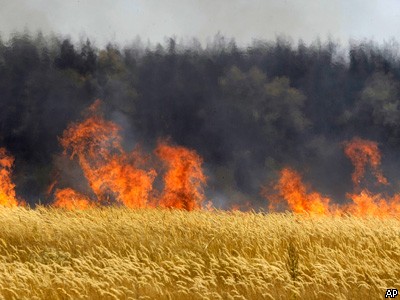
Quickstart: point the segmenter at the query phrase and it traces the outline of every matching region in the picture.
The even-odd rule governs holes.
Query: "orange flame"
[[[202,171],[201,165],[202,163],[202,159],[195,151],[189,150],[183,147],[169,145],[165,142],[159,142],[155,154],[164,162],[168,169],[164,177],[164,190],[160,199],[159,204],[164,207],[192,210],[200,208],[203,201],[204,201],[203,186],[205,184],[206,178]]]
[[[15,184],[12,183],[11,176],[11,172],[14,162],[14,157],[7,155],[6,148],[0,148],[0,205],[8,207],[14,207],[18,205],[18,202],[16,197],[15,188]]]
[[[372,171],[378,182],[382,184],[387,185],[388,183],[387,179],[383,175],[380,169],[381,157],[378,147],[377,143],[372,141],[361,139],[357,137],[351,140],[344,143],[344,151],[346,155],[351,161],[354,165],[355,169],[352,175],[352,180],[355,186],[359,185],[365,173],[365,168],[368,163],[372,169]]]
[[[351,199],[354,203],[351,204],[346,207],[346,211],[354,215],[359,216],[365,216],[367,215],[372,216],[385,217],[390,215],[395,216],[400,214],[400,195],[397,194],[390,198],[386,198],[379,194],[374,194],[366,189],[357,194],[347,194],[347,197]]]
[[[349,142],[345,142],[345,153],[350,159],[354,165],[355,169],[352,175],[352,179],[356,189],[365,173],[365,167],[368,163],[371,167],[372,171],[378,182],[385,185],[389,184],[387,180],[380,169],[381,155],[376,142],[355,138]],[[383,196],[382,194],[374,194],[367,189],[363,189],[357,193],[348,193],[346,196],[354,202],[344,207],[344,209],[351,214],[359,216],[364,216],[368,215],[381,217],[393,215],[398,215],[400,212],[400,195],[397,194],[392,197]]]
[[[156,175],[155,170],[146,171],[136,168],[133,161],[130,162],[131,158],[137,156],[136,153],[131,153],[130,155],[126,154],[117,155],[113,155],[108,162],[103,167],[98,169],[96,175],[103,179],[103,186],[100,186],[100,189],[108,189],[114,193],[117,200],[128,207],[133,208],[145,207],[148,203],[153,181]]]
[[[154,170],[146,171],[139,169],[135,166],[135,159],[139,157],[137,152],[125,153],[121,145],[121,138],[119,134],[120,128],[113,122],[104,120],[98,111],[99,101],[96,101],[89,109],[89,116],[83,122],[71,124],[64,132],[60,142],[66,152],[70,152],[70,159],[76,157],[88,181],[90,186],[100,203],[108,202],[111,196],[119,202],[129,207],[134,208],[146,206],[156,173]]]
[[[267,195],[263,194],[270,199],[270,209],[274,210],[278,204],[282,201],[282,199],[286,201],[288,206],[293,212],[298,213],[325,214],[329,213],[329,205],[330,199],[316,192],[310,192],[309,189],[302,181],[301,175],[296,171],[290,168],[283,168],[280,172],[280,177],[277,183],[274,187],[274,190],[278,193]]]
[[[90,200],[88,197],[77,192],[70,188],[67,188],[63,189],[57,189],[55,192],[55,198],[54,207],[65,208],[70,210],[73,209],[86,209],[92,207],[94,207],[94,205]]]
[[[358,216],[375,216],[380,217],[400,215],[400,194],[396,194],[390,198],[381,194],[375,194],[366,189],[359,190],[359,185],[366,172],[366,165],[369,164],[375,177],[380,184],[389,185],[387,180],[380,169],[381,155],[376,142],[355,138],[350,141],[344,143],[346,156],[349,157],[353,164],[355,169],[352,175],[352,180],[355,186],[356,193],[347,193],[346,197],[352,200],[352,204],[342,205],[330,205],[330,199],[322,196],[316,192],[308,192],[307,187],[303,184],[300,174],[289,168],[285,168],[281,170],[279,179],[274,188],[278,193],[270,195],[266,193],[267,189],[263,188],[263,195],[267,197],[270,201],[270,209],[275,210],[276,206],[281,204],[284,199],[292,211],[296,213],[308,212],[322,214],[333,214],[340,215],[344,213],[348,213]]]
[[[139,168],[139,164],[144,165],[148,159],[137,150],[127,154],[123,149],[119,133],[120,129],[115,123],[106,120],[97,112],[100,102],[96,101],[89,109],[89,113],[86,119],[79,123],[73,123],[65,131],[59,141],[64,148],[64,153],[69,153],[71,159],[76,158],[99,204],[108,203],[110,199],[114,199],[130,208],[136,208],[155,205],[155,199],[150,199],[156,173],[155,169],[145,170]],[[182,147],[168,145],[166,142],[159,142],[155,153],[164,163],[167,169],[164,179],[164,189],[158,201],[159,206],[191,210],[201,208],[204,199],[203,188],[206,179],[201,168],[202,160],[196,152]],[[56,190],[55,196],[56,200],[55,205],[70,208],[84,208],[91,204],[91,200],[71,189]]]

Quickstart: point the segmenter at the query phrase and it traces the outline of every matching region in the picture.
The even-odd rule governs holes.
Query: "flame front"
[[[168,169],[164,177],[164,189],[159,202],[159,206],[182,209],[191,210],[200,208],[204,200],[203,187],[205,183],[206,179],[201,167],[202,161],[201,157],[194,151],[182,147],[169,145],[165,142],[159,142],[155,153],[164,163]]]
[[[340,215],[347,213],[358,216],[376,216],[380,217],[400,215],[400,193],[393,196],[387,196],[383,194],[375,194],[365,188],[359,188],[366,171],[366,166],[370,165],[371,170],[378,183],[385,185],[389,184],[387,180],[380,169],[381,159],[381,155],[376,142],[365,140],[359,138],[355,138],[344,143],[344,151],[346,156],[350,159],[354,166],[354,171],[352,175],[352,179],[354,186],[354,193],[346,193],[346,197],[352,201],[351,203],[342,205],[332,204],[329,198],[313,191],[309,192],[309,188],[304,184],[299,173],[291,168],[283,168],[280,172],[279,179],[273,188],[277,193],[267,193],[268,189],[264,188],[262,194],[269,200],[270,204],[269,208],[274,211],[285,202],[294,213],[331,214]]]
[[[202,208],[205,199],[203,190],[206,180],[202,167],[202,159],[194,150],[172,145],[165,141],[160,141],[154,151],[155,155],[165,166],[162,192],[155,193],[153,186],[157,173],[154,168],[148,166],[150,155],[145,156],[138,149],[128,153],[123,149],[119,126],[113,122],[105,120],[99,112],[100,101],[96,101],[89,109],[87,116],[83,121],[71,124],[64,132],[60,140],[64,153],[77,160],[92,191],[90,197],[71,188],[55,189],[54,196],[54,206],[70,209],[83,209],[111,203],[115,201],[131,208],[152,207],[158,205],[162,207],[190,210]],[[378,216],[400,215],[400,193],[390,197],[380,194],[376,194],[360,187],[368,166],[378,183],[388,185],[388,181],[380,169],[381,155],[376,142],[361,139],[357,137],[343,143],[345,155],[350,159],[354,166],[352,177],[354,191],[345,195],[353,202],[345,205],[333,204],[330,198],[312,190],[310,186],[304,183],[299,172],[289,167],[283,168],[279,174],[279,178],[273,186],[273,192],[269,193],[267,188],[263,188],[263,194],[270,202],[269,209],[274,210],[282,204],[296,213],[306,213],[323,215],[348,213],[359,216],[373,215]],[[6,154],[5,148],[0,148],[0,205],[18,206],[13,183],[10,178],[10,174],[14,159]],[[49,189],[50,193],[59,180],[54,180]],[[233,210],[239,208],[243,211],[244,205],[232,206]],[[212,206],[209,201],[208,210]],[[246,205],[248,210],[252,205]]]
[[[6,148],[0,148],[0,205],[8,207],[13,207],[19,205],[16,197],[15,188],[15,184],[12,183],[11,176],[11,172],[14,162],[14,157],[7,155]]]
[[[125,152],[121,144],[120,129],[115,123],[105,120],[99,112],[100,101],[96,101],[89,109],[89,115],[81,122],[71,124],[64,132],[60,142],[64,149],[64,154],[68,153],[71,159],[76,158],[85,176],[94,195],[93,199],[79,193],[70,188],[55,191],[55,206],[67,208],[86,208],[92,206],[93,202],[97,204],[108,204],[114,199],[118,202],[130,208],[136,208],[159,205],[163,207],[167,207],[190,210],[201,208],[204,199],[203,186],[206,180],[201,167],[202,159],[196,152],[183,147],[170,145],[166,142],[159,142],[154,154],[164,163],[166,170],[163,180],[164,188],[159,198],[151,197],[156,194],[153,190],[153,185],[157,172],[152,168],[143,168],[149,159],[138,150],[133,151],[129,153]]]
[[[364,188],[360,193],[356,194],[347,194],[348,198],[352,199],[353,203],[345,207],[345,209],[347,212],[357,216],[367,216],[365,215],[382,217],[391,216],[400,216],[400,195],[396,194],[392,197],[385,197],[381,194],[375,194]]]
[[[90,201],[89,197],[85,196],[86,195],[81,194],[70,188],[67,188],[63,189],[57,189],[55,192],[55,198],[54,207],[65,208],[70,210],[73,209],[85,209],[96,206]]]

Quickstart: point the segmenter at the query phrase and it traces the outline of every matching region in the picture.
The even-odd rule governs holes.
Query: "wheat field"
[[[400,220],[371,218],[312,216],[285,214],[250,213],[215,211],[187,211],[152,209],[132,210],[124,208],[96,208],[83,211],[69,211],[51,208],[40,207],[35,209],[17,208],[0,208],[0,299],[383,299],[387,288],[400,288]]]

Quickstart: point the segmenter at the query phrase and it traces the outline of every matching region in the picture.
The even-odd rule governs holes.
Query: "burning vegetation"
[[[86,209],[94,206],[93,204],[88,197],[76,191],[71,188],[65,188],[63,189],[56,189],[54,196],[55,199],[54,206],[57,207],[69,209]]]
[[[57,181],[52,182],[49,188],[49,195],[53,192],[54,206],[69,209],[85,209],[105,205],[119,204],[129,208],[162,207],[189,210],[201,209],[205,200],[204,189],[206,178],[202,169],[202,158],[194,151],[181,146],[172,146],[168,140],[159,140],[153,155],[144,155],[137,147],[130,152],[124,150],[120,133],[121,129],[117,124],[104,118],[100,110],[101,100],[96,100],[88,109],[83,120],[69,125],[59,140],[64,150],[63,155],[78,163],[91,190],[85,194],[71,187],[57,188]],[[347,213],[359,216],[398,216],[400,212],[400,193],[390,196],[379,193],[375,194],[362,186],[368,169],[379,184],[385,186],[390,184],[381,171],[381,155],[376,142],[356,137],[343,143],[344,153],[350,160],[355,168],[352,177],[355,190],[345,195],[352,202],[340,205],[329,197],[313,190],[309,184],[305,184],[300,173],[292,168],[286,167],[279,172],[279,177],[271,188],[262,188],[262,194],[269,202],[270,211],[289,209],[295,213],[307,213],[321,215],[340,215]],[[8,156],[4,148],[0,148],[1,183],[0,188],[0,203],[4,206],[18,206],[15,187],[11,180],[11,171],[14,161],[14,157]],[[244,205],[233,205],[232,210],[243,209],[250,210],[252,205],[248,202]],[[154,183],[157,176],[162,176],[162,190],[156,189]],[[204,208],[210,209],[210,200]]]
[[[400,277],[400,171],[395,169],[400,163],[400,58],[396,45],[379,46],[371,42],[352,42],[346,49],[331,41],[296,44],[282,37],[268,42],[256,41],[246,49],[219,35],[205,48],[195,41],[190,47],[170,38],[166,45],[146,46],[136,42],[123,48],[111,43],[99,49],[88,41],[75,45],[67,38],[15,33],[6,41],[0,38],[0,293],[0,299],[101,299],[105,298],[194,299],[380,299],[387,287],[395,287]],[[33,206],[41,202],[34,210],[19,208],[26,202]]]
[[[329,211],[329,205],[330,199],[316,192],[310,190],[310,188],[303,183],[301,176],[298,172],[290,168],[285,168],[280,171],[280,176],[278,181],[274,187],[276,194],[266,195],[270,200],[269,208],[273,210],[278,207],[282,206],[283,199],[287,203],[288,207],[295,213],[304,213],[327,214]]]
[[[307,184],[303,183],[300,173],[293,169],[289,168],[285,168],[280,171],[279,178],[273,188],[273,192],[269,192],[270,189],[264,188],[262,194],[271,201],[269,208],[272,210],[288,208],[296,213],[301,213],[320,214],[324,215],[349,213],[358,216],[377,216],[381,217],[390,216],[398,216],[400,212],[400,194],[396,194],[392,196],[384,195],[380,193],[374,194],[366,188],[362,188],[360,185],[366,173],[366,168],[368,164],[378,184],[389,185],[389,183],[383,174],[380,168],[381,162],[381,155],[376,142],[370,141],[356,137],[351,140],[344,143],[344,153],[350,159],[354,166],[354,171],[352,175],[352,180],[354,184],[354,191],[345,195],[352,203],[339,205],[331,200],[328,196],[324,196],[314,190]]]
[[[181,147],[176,147],[168,145],[166,142],[159,142],[155,153],[164,163],[168,167],[164,179],[164,189],[159,202],[162,207],[166,207],[184,209],[188,210],[199,209],[204,201],[203,187],[206,182],[206,178],[201,167],[202,161],[201,157],[194,151]]]
[[[154,170],[147,171],[137,168],[135,159],[139,154],[135,152],[130,153],[126,153],[121,146],[121,138],[119,134],[120,129],[115,123],[104,120],[98,109],[101,101],[96,101],[89,109],[89,115],[82,122],[72,124],[65,130],[60,142],[64,149],[64,153],[69,154],[71,159],[76,158],[84,174],[95,197],[91,201],[98,204],[108,204],[112,198],[130,208],[137,208],[146,206],[152,186],[152,183],[156,174]]]
[[[71,189],[75,192],[68,198],[95,206],[115,204],[132,208],[154,206],[202,207],[210,199],[217,208],[248,210],[268,207],[265,197],[275,210],[312,211],[327,213],[338,203],[343,211],[346,204],[354,204],[355,195],[381,195],[373,203],[383,199],[388,203],[397,203],[393,198],[399,188],[398,154],[400,147],[400,66],[397,48],[393,45],[381,46],[371,41],[353,42],[346,48],[332,41],[310,43],[296,42],[280,37],[273,41],[255,43],[244,48],[219,35],[204,49],[200,44],[187,45],[172,38],[152,49],[138,42],[122,48],[112,43],[97,47],[89,41],[74,44],[70,39],[17,32],[7,40],[0,39],[0,144],[16,159],[12,169],[1,167],[13,176],[15,194],[33,206],[39,203],[61,205],[59,194],[66,196]],[[168,145],[180,152],[180,146],[195,151],[206,164],[209,179],[203,193],[205,181],[195,174],[195,163],[190,163],[194,174],[188,185],[181,183],[181,191],[169,186],[173,176],[172,168],[178,165],[159,155],[157,141],[170,137]],[[289,178],[298,183],[298,195],[292,192],[273,199],[269,194],[260,196],[260,186],[272,181],[274,174],[281,174],[283,178],[272,183],[283,190],[292,188]],[[82,119],[82,113],[97,98],[103,99],[103,114],[96,112],[96,104]],[[177,193],[191,195],[195,200],[172,204]],[[348,144],[353,135],[363,137]],[[350,162],[354,165],[352,188],[350,176],[352,169]],[[132,148],[132,136],[140,147]],[[190,190],[200,183],[201,187],[194,193]],[[381,165],[379,149],[385,157]],[[292,202],[297,196],[305,201]],[[55,169],[62,171],[57,177]],[[66,155],[61,157],[62,147]]]
[[[145,155],[137,147],[128,153],[122,146],[121,129],[116,123],[106,120],[101,112],[101,100],[96,100],[87,110],[82,121],[70,124],[59,139],[60,143],[64,150],[63,155],[78,164],[90,189],[87,193],[76,190],[72,186],[57,188],[57,180],[53,181],[48,188],[48,194],[53,194],[53,206],[69,209],[86,209],[98,206],[118,204],[131,208],[159,207],[189,210],[202,209],[205,200],[204,189],[207,180],[202,169],[202,158],[194,151],[181,146],[174,146],[167,140],[159,140],[152,155]],[[364,179],[370,172],[378,185],[388,186],[389,184],[381,169],[381,155],[376,142],[356,137],[343,143],[344,153],[355,167],[351,177],[355,188],[345,196],[352,202],[340,205],[331,198],[316,191],[308,184],[304,183],[301,174],[291,167],[284,167],[280,172],[277,181],[262,189],[262,194],[269,202],[270,211],[289,209],[295,213],[305,213],[321,215],[341,215],[346,213],[358,216],[398,216],[400,212],[400,194],[388,195],[381,193],[374,193],[362,185],[370,183]],[[23,205],[23,201],[17,202],[15,187],[11,180],[11,174],[14,158],[6,154],[5,148],[0,148],[0,204],[8,207]],[[231,207],[232,210],[248,210],[252,209],[250,201],[243,204],[236,204]],[[156,176],[161,176],[162,190],[155,187]],[[211,202],[203,207],[212,210]]]
[[[12,207],[25,204],[16,194],[33,204],[37,199],[27,199],[48,195],[48,202],[57,207],[82,209],[107,205],[121,205],[131,208],[160,207],[190,210],[210,207],[211,199],[205,199],[206,178],[202,169],[203,155],[214,180],[212,190],[232,198],[223,208],[246,210],[254,208],[257,201],[264,201],[259,207],[265,207],[265,199],[269,202],[269,210],[290,210],[296,213],[372,215],[376,216],[399,215],[400,193],[385,193],[388,188],[395,189],[392,178],[384,176],[378,142],[394,149],[400,145],[399,112],[400,87],[399,62],[390,52],[368,43],[351,46],[347,65],[340,55],[339,46],[329,43],[318,47],[299,44],[297,49],[287,41],[280,39],[266,47],[260,44],[246,50],[216,39],[216,44],[208,50],[196,49],[191,56],[179,51],[175,40],[170,39],[168,47],[155,50],[125,49],[110,45],[105,49],[95,49],[88,40],[79,51],[68,39],[54,43],[40,35],[35,39],[27,35],[14,35],[7,44],[0,40],[0,57],[2,105],[0,123],[2,129],[0,140],[4,148],[0,148],[0,205]],[[339,190],[343,199],[316,190],[302,179],[302,171],[288,166],[287,161],[298,154],[304,162],[302,168],[315,171],[319,162],[323,162],[344,181],[345,172],[335,166],[335,160],[328,157],[326,150],[336,146],[329,139],[340,141],[353,129],[359,134],[379,141],[357,138],[342,143],[343,149],[336,150],[352,162],[354,169],[352,174],[353,190],[332,184],[331,190]],[[120,127],[100,111],[101,101],[94,102],[80,121],[71,123],[88,104],[84,99],[94,99],[103,94],[112,113],[122,113],[147,142],[153,144],[159,139],[155,149],[145,155],[138,146],[131,151],[124,150]],[[63,155],[78,166],[87,185],[87,189],[61,183],[48,172],[51,157],[60,145],[64,150]],[[259,189],[266,176],[276,171],[280,177],[263,190],[261,200]],[[15,158],[7,154],[6,148],[14,155],[18,163],[14,174],[19,186],[11,181]],[[178,144],[191,145],[195,150],[175,145],[159,137],[167,137]],[[377,186],[384,192],[375,192],[372,187]],[[312,156],[307,152],[310,147],[315,150]],[[323,179],[313,177],[318,185]],[[325,110],[327,102],[333,110]]]
[[[14,162],[14,158],[8,155],[5,148],[0,148],[0,205],[10,207],[17,206],[18,202],[16,197],[15,186],[11,179],[11,172]]]
[[[202,160],[196,152],[185,148],[171,145],[166,141],[160,141],[155,151],[155,155],[163,162],[166,168],[163,180],[164,188],[162,192],[157,192],[152,185],[157,175],[156,168],[148,167],[150,158],[136,149],[131,152],[126,152],[121,145],[120,128],[113,122],[104,120],[99,108],[101,103],[98,99],[88,110],[88,114],[82,122],[71,124],[64,132],[60,142],[64,149],[64,154],[68,154],[71,159],[76,159],[90,187],[93,197],[83,195],[70,187],[56,190],[54,206],[68,208],[87,208],[96,205],[106,205],[114,203],[118,203],[130,208],[141,208],[151,206],[158,206],[190,210],[201,208],[204,199],[203,190],[203,185],[207,182],[201,167]]]

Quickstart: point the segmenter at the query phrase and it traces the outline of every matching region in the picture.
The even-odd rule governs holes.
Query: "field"
[[[394,219],[319,216],[211,211],[187,211],[153,209],[101,208],[71,211],[40,207],[34,210],[22,208],[0,208],[0,299],[383,299],[387,288],[400,288],[400,220]]]

